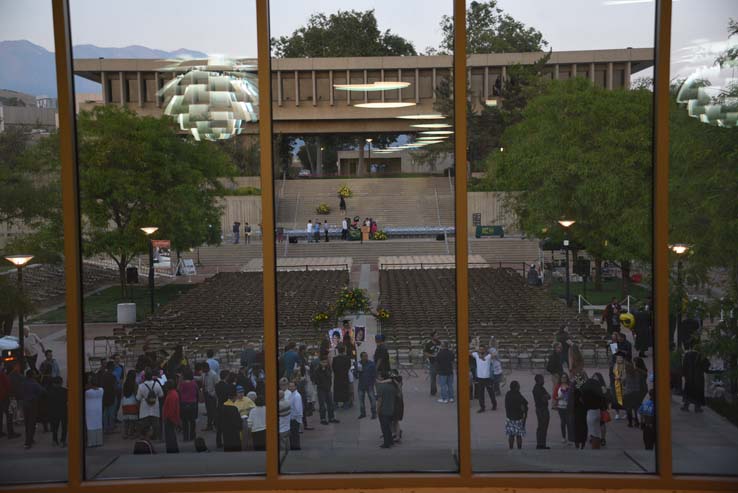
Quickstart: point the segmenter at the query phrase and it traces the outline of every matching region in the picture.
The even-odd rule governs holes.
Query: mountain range
[[[34,95],[45,95],[55,97],[57,91],[54,53],[27,40],[14,40],[10,41],[0,41],[0,89],[12,90]],[[121,47],[100,47],[88,44],[73,46],[74,58],[145,58],[149,59],[188,58],[207,58],[207,53],[182,48],[172,52],[136,45]],[[75,89],[77,93],[100,92],[99,84],[75,76]]]

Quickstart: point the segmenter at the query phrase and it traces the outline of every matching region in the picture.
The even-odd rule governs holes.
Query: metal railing
[[[438,226],[442,228],[443,226],[441,221],[439,200],[437,188],[434,187],[435,199]],[[444,228],[443,232],[446,254],[450,254],[449,247],[447,231]]]
[[[584,310],[589,311],[604,311],[607,305],[593,305],[580,294],[578,294],[578,313],[580,313]],[[635,305],[638,299],[630,295],[626,295],[626,297],[619,302],[621,306],[625,304],[627,313],[631,313],[631,299]]]
[[[289,270],[293,271],[298,269],[302,271],[303,267],[306,272],[310,271],[311,266],[315,270],[323,270],[323,268],[332,267],[343,267],[339,270],[344,270],[350,272],[350,268],[348,263],[339,263],[335,264],[310,264],[288,265],[277,265],[277,271],[285,271]],[[337,270],[339,269],[329,269],[332,270]]]

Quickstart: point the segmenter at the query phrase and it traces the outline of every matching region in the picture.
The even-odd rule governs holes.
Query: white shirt
[[[500,375],[503,373],[502,362],[498,359],[491,359],[492,373],[494,376]]]
[[[216,375],[220,375],[220,370],[219,363],[216,359],[212,358],[210,358],[206,360],[208,364],[211,371],[215,372]]]
[[[29,332],[28,336],[25,336],[24,341],[24,351],[27,356],[32,356],[42,354],[44,351],[44,346],[41,340],[38,335],[32,332]]]
[[[329,231],[329,225],[327,222],[323,224],[323,228],[325,232]]]
[[[313,228],[313,224],[311,222],[307,224],[307,232],[308,234],[312,233]]]
[[[290,399],[291,405],[290,419],[295,421],[302,422],[303,414],[303,407],[301,395],[298,391],[294,391]]]
[[[266,406],[257,406],[250,411],[249,415],[247,420],[248,426],[252,433],[262,431],[266,429]]]
[[[88,430],[99,430],[103,428],[102,419],[102,400],[104,392],[102,388],[92,388],[85,391],[85,416],[86,426]]]
[[[342,220],[342,229],[348,229],[348,224],[346,220],[344,220],[346,219]]]
[[[279,433],[284,433],[290,431],[290,427],[291,405],[288,400],[283,400],[279,402],[278,412],[279,410]]]
[[[482,379],[486,379],[490,378],[490,363],[491,357],[489,354],[485,354],[483,359],[480,357],[479,353],[475,351],[472,354],[476,361],[476,368],[477,378]]]
[[[162,387],[159,383],[152,380],[147,380],[140,384],[137,391],[136,398],[139,402],[139,419],[151,416],[160,417],[159,403],[159,399],[163,398],[163,391]],[[146,401],[146,398],[149,392],[149,389],[153,390],[157,397],[157,402],[150,406]]]

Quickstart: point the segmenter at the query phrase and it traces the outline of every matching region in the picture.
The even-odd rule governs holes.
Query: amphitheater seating
[[[66,291],[64,266],[51,264],[35,264],[23,269],[23,282],[24,290],[34,304],[40,305],[63,302]],[[113,271],[88,264],[83,264],[83,286],[86,293],[102,286],[118,282],[118,273]],[[15,270],[4,275],[11,276],[15,282],[16,276]]]
[[[143,353],[144,347],[160,349],[182,345],[190,357],[202,358],[207,349],[214,349],[228,362],[236,359],[245,342],[260,342],[263,336],[263,305],[262,274],[258,272],[219,273],[163,307],[155,316],[135,325],[127,333],[118,335],[118,344],[126,347],[128,356]],[[278,304],[278,323],[280,345],[292,340],[313,343],[320,339],[311,321],[312,314],[324,309],[336,299],[341,288],[348,286],[348,271],[311,271],[306,272],[277,272]]]
[[[520,275],[509,269],[484,269],[469,269],[470,336],[486,343],[494,339],[503,359],[508,360],[515,366],[537,368],[544,367],[556,331],[562,323],[568,324],[571,336],[582,348],[588,358],[594,359],[605,335],[599,327],[549,295],[545,290],[527,285]],[[456,341],[455,284],[455,271],[451,269],[380,270],[380,305],[392,313],[391,319],[382,323],[383,329],[400,350],[408,351],[419,348],[434,328],[451,341]]]

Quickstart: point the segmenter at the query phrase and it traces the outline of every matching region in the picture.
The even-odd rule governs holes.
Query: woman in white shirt
[[[262,395],[257,395],[255,403],[256,407],[251,410],[248,417],[248,425],[251,435],[254,451],[266,451],[266,413],[265,400]]]
[[[103,430],[102,415],[103,405],[102,401],[104,392],[102,388],[97,386],[96,378],[94,374],[90,373],[87,377],[88,381],[87,388],[85,392],[85,420],[87,436],[87,447],[97,447],[103,445]]]

